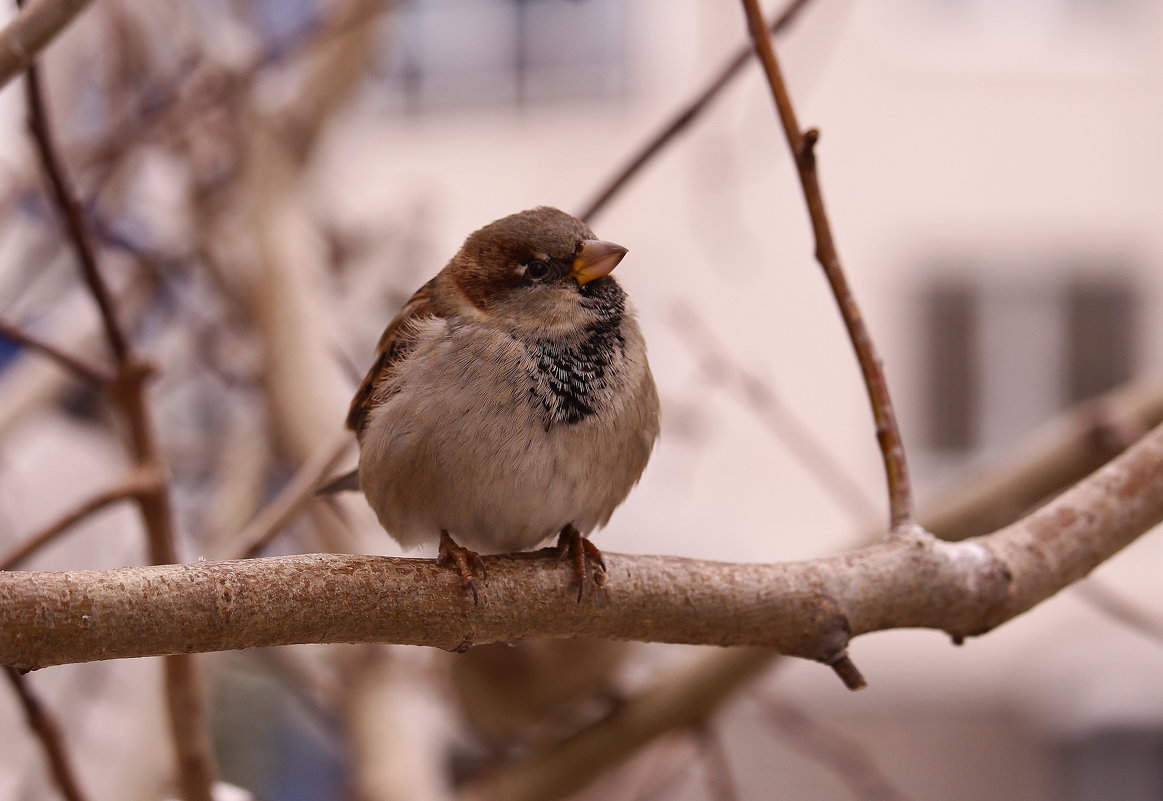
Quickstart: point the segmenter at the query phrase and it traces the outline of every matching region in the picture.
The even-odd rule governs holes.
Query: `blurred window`
[[[1001,448],[1066,406],[1105,392],[1133,376],[1137,363],[1137,325],[1139,298],[1131,279],[1106,275],[1036,283],[971,276],[938,280],[921,292],[920,385],[924,445],[931,451],[952,456],[973,455]]]
[[[378,90],[391,108],[406,111],[479,105],[519,105],[604,98],[622,92],[627,39],[625,3],[615,0],[401,0],[387,25]]]
[[[1062,798],[1066,801],[1157,801],[1163,797],[1163,730],[1140,728],[1115,728],[1090,734],[1067,744],[1062,753]]]

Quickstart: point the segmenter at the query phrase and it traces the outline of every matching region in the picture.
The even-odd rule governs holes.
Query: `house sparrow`
[[[599,550],[584,536],[607,521],[640,477],[659,431],[659,400],[646,357],[644,340],[625,293],[610,274],[628,250],[597,238],[583,222],[555,208],[540,207],[500,219],[471,234],[449,264],[412,296],[386,329],[378,344],[375,362],[357,390],[346,421],[359,439],[358,486],[390,535],[405,547],[439,541],[439,560],[454,567],[477,603],[476,573],[484,574],[478,552],[497,553],[530,549],[557,534],[559,555],[573,558],[581,601],[588,578],[604,584],[605,566]]]

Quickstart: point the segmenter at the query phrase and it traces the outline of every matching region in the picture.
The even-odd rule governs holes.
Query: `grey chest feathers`
[[[603,320],[587,327],[586,335],[580,340],[565,344],[550,340],[540,340],[526,346],[532,359],[530,399],[540,411],[546,430],[557,424],[576,424],[593,414],[612,395],[616,371],[623,367],[625,343],[621,330],[621,313],[612,319]]]

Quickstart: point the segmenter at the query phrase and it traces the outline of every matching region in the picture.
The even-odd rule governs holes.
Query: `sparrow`
[[[469,235],[452,260],[407,301],[380,338],[372,366],[358,387],[345,422],[360,442],[357,483],[382,526],[402,547],[439,543],[439,561],[455,569],[477,604],[477,575],[485,576],[480,554],[530,550],[556,535],[559,558],[572,557],[581,602],[589,578],[599,587],[605,580],[605,562],[587,535],[607,522],[641,476],[659,432],[659,399],[646,356],[646,346],[628,297],[611,273],[627,253],[627,248],[597,238],[585,223],[555,208],[539,207],[499,219]]]

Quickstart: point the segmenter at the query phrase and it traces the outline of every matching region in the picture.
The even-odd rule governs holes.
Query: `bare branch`
[[[753,49],[748,45],[742,45],[714,78],[699,92],[673,115],[652,137],[642,144],[635,154],[596,194],[577,216],[589,224],[628,183],[676,137],[690,126],[733,79],[738,76],[749,62]],[[772,34],[780,33],[793,23],[803,9],[809,4],[810,0],[792,0],[772,21],[769,27]]]
[[[832,456],[811,431],[783,402],[772,387],[758,375],[736,361],[694,309],[684,303],[675,305],[672,315],[672,329],[679,339],[700,362],[707,376],[722,376],[724,372],[735,375],[740,391],[729,394],[747,408],[798,460],[803,467],[848,515],[851,521],[861,528],[867,528],[880,514],[876,505],[872,502],[844,464]]]
[[[740,797],[737,784],[732,773],[729,756],[719,733],[709,727],[705,727],[700,733],[700,746],[703,756],[703,763],[708,796],[711,801],[739,801]]]
[[[89,224],[56,149],[35,65],[27,73],[27,97],[30,129],[43,173],[50,186],[50,195],[81,268],[83,278],[98,307],[106,337],[118,368],[109,388],[128,429],[128,445],[137,470],[159,476],[167,475],[158,445],[146,385],[151,369],[136,358],[117,318],[112,294],[98,266]],[[180,655],[165,659],[163,670],[170,725],[177,758],[179,784],[184,801],[211,801],[215,770],[202,688],[194,656]],[[146,532],[150,559],[156,564],[174,563],[178,561],[168,483],[162,479],[149,491],[137,493],[136,499]]]
[[[27,348],[38,352],[56,362],[74,376],[94,386],[101,386],[110,380],[110,376],[103,369],[91,364],[79,357],[71,355],[54,345],[36,337],[19,327],[0,319],[0,335]]]
[[[1124,450],[1127,444],[1121,435],[1113,437],[1108,432],[1129,429],[1149,430],[1163,422],[1163,381],[1157,376],[1131,381],[1094,400],[1072,407],[1039,428],[999,460],[986,465],[923,509],[920,518],[923,525],[942,539],[954,541],[980,535],[1008,524],[1065,487],[1077,482]]]
[[[353,443],[352,437],[346,431],[341,437],[321,448],[306,461],[300,467],[278,494],[234,539],[230,547],[243,558],[252,558],[258,555],[311,498],[327,474]]]
[[[845,653],[850,636],[896,627],[940,628],[958,639],[987,632],[1074,582],[1163,519],[1163,425],[1117,459],[1016,524],[986,536],[956,544],[903,534],[857,552],[804,562],[764,565],[705,562],[674,557],[607,555],[611,579],[594,603],[577,604],[569,591],[570,569],[553,558],[487,557],[488,575],[479,607],[467,603],[457,576],[430,560],[323,554],[254,560],[87,571],[0,574],[0,664],[26,669],[70,662],[311,642],[392,642],[455,649],[465,644],[552,637],[583,637],[771,647],[783,653],[835,664]]]
[[[801,131],[772,45],[757,0],[743,0],[751,35],[765,72],[787,140],[796,164],[816,240],[816,258],[822,266],[837,303],[857,356],[870,399],[887,478],[890,512],[890,525],[893,530],[903,529],[914,520],[912,494],[903,443],[896,420],[881,362],[842,269],[825,209],[817,174],[815,152],[818,130]]]
[[[346,103],[362,76],[377,39],[377,17],[388,12],[394,0],[343,0],[332,12],[325,31],[313,39],[314,56],[310,65],[310,75],[303,80],[303,88],[291,106],[282,113],[283,132],[287,145],[297,158],[305,160],[314,148],[320,135],[337,110]]]
[[[1099,610],[1113,619],[1159,644],[1163,644],[1163,617],[1152,613],[1096,579],[1090,579],[1075,585],[1074,590]]]
[[[860,743],[838,730],[830,730],[820,725],[794,706],[761,693],[759,699],[768,718],[776,729],[783,733],[791,746],[828,766],[849,785],[853,797],[862,801],[904,801],[905,797],[887,778]]]
[[[30,67],[41,50],[45,47],[89,4],[91,0],[39,0],[23,6],[19,14],[0,34],[0,88]]]
[[[85,801],[86,796],[81,792],[76,776],[57,723],[36,697],[19,671],[6,667],[4,670],[21,704],[28,724],[35,734],[45,754],[53,780],[66,801]]]
[[[473,782],[462,794],[461,801],[547,801],[566,797],[587,786],[605,771],[630,759],[645,745],[664,733],[678,729],[689,729],[703,724],[738,686],[759,676],[777,654],[767,649],[732,649],[708,654],[661,677],[640,695],[618,708],[616,713],[549,749],[509,764]]]
[[[44,176],[48,182],[52,200],[76,256],[85,281],[98,306],[108,341],[117,363],[123,363],[129,357],[129,346],[116,315],[111,293],[97,266],[96,253],[85,216],[75,191],[66,174],[53,140],[52,130],[40,85],[39,69],[34,65],[28,68],[26,83],[29,127]]]
[[[135,497],[143,492],[153,490],[158,484],[159,480],[157,476],[139,471],[130,474],[126,479],[117,485],[97,493],[83,501],[74,508],[23,541],[7,554],[0,558],[0,571],[18,569],[28,558],[45,546],[91,515],[119,501]]]

